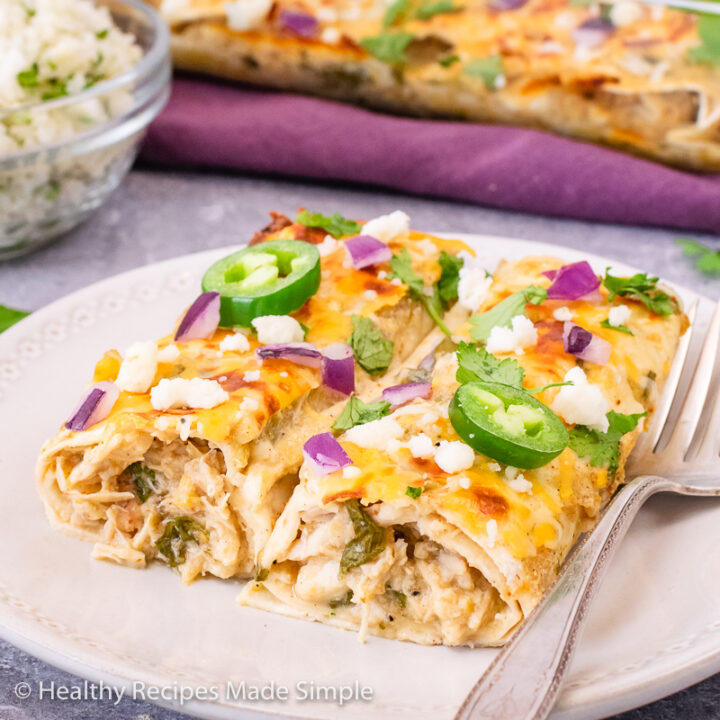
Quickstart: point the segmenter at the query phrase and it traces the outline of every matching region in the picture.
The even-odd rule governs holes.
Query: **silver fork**
[[[697,306],[696,302],[688,312],[692,325],[681,340],[664,392],[647,433],[642,435],[631,456],[632,464],[628,466],[628,476],[643,472],[617,492],[595,528],[575,550],[555,583],[473,688],[456,715],[456,720],[541,720],[548,715],[557,697],[592,599],[613,554],[643,503],[654,493],[667,492],[698,496],[720,496],[720,389],[711,383],[720,339],[720,303],[716,308],[694,371],[687,360]],[[670,429],[668,421],[676,398],[689,380],[689,388],[667,444],[661,447],[660,442]],[[699,428],[701,417],[710,417],[709,421]]]
[[[693,12],[697,12],[713,14],[720,14],[720,8],[715,0],[641,0],[649,5],[657,5],[688,10]],[[611,0],[613,5],[616,0]]]

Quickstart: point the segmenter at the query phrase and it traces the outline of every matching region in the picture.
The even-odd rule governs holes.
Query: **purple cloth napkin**
[[[720,177],[692,174],[611,150],[533,130],[458,122],[395,117],[324,100],[187,78],[176,78],[168,106],[151,127],[141,155],[148,162],[169,166],[213,166],[260,173],[368,183],[413,193],[457,199],[478,204],[554,216],[629,224],[643,224],[720,233]]]

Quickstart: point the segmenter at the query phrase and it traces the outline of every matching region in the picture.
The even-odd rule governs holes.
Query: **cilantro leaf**
[[[0,305],[0,333],[4,331],[30,314],[29,312],[23,311]]]
[[[422,488],[420,487],[407,486],[405,494],[411,498],[416,499],[420,497],[422,493]]]
[[[110,30],[106,28],[95,33],[97,39],[105,39],[108,35]]]
[[[527,299],[527,302],[535,305],[539,305],[547,299],[547,290],[539,286],[530,285],[525,288],[520,292],[524,292]]]
[[[461,342],[457,350],[458,369],[456,373],[456,380],[461,383],[476,381],[495,382],[521,388],[524,376],[524,369],[512,358],[499,359],[483,348],[473,344]]]
[[[607,268],[602,283],[609,292],[609,300],[611,301],[617,296],[629,297],[641,302],[651,311],[658,315],[665,316],[673,314],[675,308],[672,299],[664,292],[657,288],[658,277],[649,277],[647,273],[638,273],[630,277],[618,277],[612,276]]]
[[[394,342],[386,338],[370,319],[362,316],[354,315],[351,318],[353,327],[353,331],[348,341],[353,350],[355,358],[359,365],[371,375],[380,374],[388,368],[393,358]]]
[[[17,81],[20,86],[24,88],[35,88],[39,86],[38,72],[39,72],[38,64],[35,63],[27,70],[22,71],[17,74]]]
[[[411,291],[416,294],[422,295],[424,288],[424,280],[412,269],[412,260],[409,251],[404,247],[399,254],[393,255],[390,262],[393,278],[397,278],[403,283],[408,286]]]
[[[438,61],[442,67],[447,68],[460,61],[460,57],[457,55],[450,55],[450,56],[443,58]]]
[[[41,85],[39,77],[39,66],[35,62],[29,69],[19,72],[16,77],[18,83],[22,88],[33,89],[38,88],[42,90],[41,99],[45,101],[68,95],[66,82],[56,78],[52,78],[46,81]]]
[[[417,18],[421,20],[428,20],[439,14],[444,14],[460,12],[464,9],[464,6],[456,6],[452,0],[438,0],[435,2],[424,2],[418,9],[416,13]]]
[[[633,336],[634,334],[627,326],[623,324],[617,325],[610,325],[609,319],[605,319],[600,323],[602,327],[608,329],[617,331]]]
[[[398,23],[404,22],[407,18],[410,8],[410,0],[395,0],[388,8],[384,16],[383,23],[383,27],[388,28]]]
[[[697,21],[697,29],[702,45],[692,48],[688,51],[691,58],[695,61],[702,64],[707,64],[720,66],[720,16],[707,14],[699,14]]]
[[[452,302],[457,299],[458,295],[459,272],[464,263],[463,259],[456,256],[451,255],[442,250],[438,259],[438,262],[441,268],[441,275],[435,285],[443,307],[443,309],[447,309]]]
[[[411,33],[403,32],[397,32],[395,33],[381,33],[375,36],[366,37],[361,40],[360,44],[369,54],[383,62],[392,64],[397,63],[403,63],[407,62],[406,49],[415,36]]]
[[[546,390],[554,387],[558,387],[569,386],[575,384],[571,381],[561,381],[547,384],[539,387],[533,388],[525,388],[526,392],[533,394],[538,394]]]
[[[535,394],[553,387],[572,385],[571,381],[564,381],[552,383],[536,388],[523,388],[524,370],[514,358],[506,358],[501,360],[480,346],[463,342],[458,347],[456,354],[458,362],[458,369],[456,373],[456,379],[460,384],[474,381],[495,382],[523,389],[528,393]]]
[[[469,321],[474,326],[469,333],[474,340],[485,342],[489,337],[493,327],[510,327],[512,318],[518,315],[526,315],[525,306],[529,303],[539,306],[547,297],[547,290],[538,286],[531,285],[510,295],[488,311],[470,317]]]
[[[410,296],[424,305],[428,313],[437,325],[446,336],[450,337],[451,333],[442,319],[443,306],[438,285],[434,286],[432,295],[426,295],[424,280],[412,268],[411,256],[406,247],[400,253],[395,255],[391,259],[392,279],[397,278],[408,287]]]
[[[711,275],[715,275],[720,274],[720,250],[714,250],[699,242],[688,239],[679,239],[675,242],[682,247],[685,255],[696,258],[695,262],[697,269],[704,273]]]
[[[500,55],[492,55],[487,57],[472,60],[465,65],[463,72],[467,75],[481,79],[488,90],[494,90],[498,88],[499,78],[504,77],[505,71],[504,61]]]
[[[42,93],[41,98],[44,102],[50,100],[68,95],[67,86],[65,82],[54,78],[48,81],[45,91]]]
[[[302,210],[296,217],[295,222],[304,226],[322,229],[335,238],[339,238],[348,235],[353,235],[361,232],[361,225],[354,221],[346,219],[338,213],[335,213],[331,216],[325,216],[320,213],[311,213],[307,210]]]
[[[703,255],[708,252],[712,252],[708,247],[701,243],[687,238],[680,238],[676,240],[676,244],[683,248],[684,254],[687,256]]]
[[[588,458],[590,464],[596,467],[606,467],[612,476],[616,473],[619,465],[620,447],[620,440],[625,434],[634,430],[641,418],[648,414],[642,413],[625,415],[611,410],[607,415],[609,427],[605,433],[580,425],[569,430],[570,437],[569,446],[580,458]]]
[[[390,413],[390,403],[384,400],[368,403],[363,402],[358,396],[352,396],[349,400],[332,426],[333,429],[343,431],[347,430],[354,426],[364,424],[371,421],[379,419]]]

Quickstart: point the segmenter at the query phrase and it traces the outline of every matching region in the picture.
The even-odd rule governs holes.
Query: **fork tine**
[[[707,397],[713,374],[720,338],[720,303],[718,303],[706,335],[700,355],[681,411],[671,437],[664,452],[674,452],[684,456],[691,446]]]
[[[702,436],[702,439],[692,460],[702,463],[710,462],[718,457],[720,453],[720,395],[717,384],[711,388],[712,399],[711,399],[712,407],[709,420],[705,425],[705,431]]]
[[[705,430],[702,436],[693,460],[702,463],[708,463],[717,459],[720,454],[720,388],[717,382],[712,386],[710,391],[711,395],[709,399],[709,420],[704,424]]]
[[[675,357],[661,396],[652,416],[648,431],[640,435],[633,452],[634,458],[640,458],[654,451],[663,432],[672,407],[676,399],[681,378],[687,362],[687,357],[695,327],[695,320],[699,301],[695,299],[688,309],[687,314],[690,326],[679,341]]]

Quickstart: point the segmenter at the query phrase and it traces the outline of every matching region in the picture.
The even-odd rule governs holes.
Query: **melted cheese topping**
[[[668,91],[691,88],[694,83],[701,83],[709,94],[717,98],[715,71],[711,66],[694,63],[687,52],[700,44],[695,14],[633,2],[634,11],[605,36],[601,34],[597,42],[583,42],[578,35],[578,28],[589,19],[598,17],[598,5],[574,6],[567,0],[531,0],[513,11],[498,11],[486,0],[468,0],[456,4],[459,11],[439,14],[424,20],[411,13],[388,29],[382,24],[388,5],[371,0],[303,0],[301,9],[295,0],[277,0],[271,12],[251,32],[273,34],[277,39],[319,46],[324,45],[362,56],[367,55],[360,45],[361,40],[386,32],[406,31],[416,36],[404,72],[431,81],[461,80],[469,86],[478,85],[478,79],[464,76],[463,69],[470,61],[498,55],[503,58],[505,82],[496,85],[499,91],[525,97],[529,103],[561,85],[575,86],[577,93],[591,93],[606,87],[615,93],[636,92],[650,87]],[[217,18],[225,15],[223,0],[163,0],[163,13],[172,22]],[[299,38],[283,28],[278,19],[283,9],[302,10],[318,19],[318,31],[313,38]],[[615,129],[618,140],[644,143],[648,140],[631,129],[619,127]],[[443,66],[437,60],[456,55],[459,61]],[[709,113],[711,108],[701,109],[701,113]]]
[[[387,263],[360,270],[354,270],[349,264],[344,243],[340,241],[334,251],[321,258],[322,278],[319,290],[296,315],[297,319],[308,327],[307,340],[322,346],[347,339],[352,331],[351,314],[369,317],[397,305],[407,294],[407,286],[390,280],[391,266]],[[468,246],[460,241],[434,237],[430,239],[424,234],[411,232],[408,238],[395,240],[388,245],[394,254],[407,247],[413,261],[413,269],[429,283],[435,282],[439,276],[440,271],[437,259],[441,250],[455,255],[462,250],[475,254]],[[293,229],[289,228],[285,231],[288,237],[293,237]]]
[[[407,448],[407,439],[422,432],[429,435],[435,445],[441,440],[459,440],[444,412],[457,387],[454,363],[437,363],[432,382],[432,397],[428,400],[418,400],[392,415],[405,430],[396,447],[386,450],[361,447],[339,438],[360,474],[336,472],[317,479],[305,466],[301,475],[322,504],[358,497],[367,505],[380,501],[397,503],[418,502],[433,509],[479,543],[488,542],[487,521],[495,519],[502,544],[518,559],[534,557],[541,548],[559,549],[562,538],[568,537],[563,524],[580,509],[592,517],[606,498],[601,492],[614,482],[604,468],[594,467],[567,448],[549,464],[535,470],[522,470],[524,478],[532,484],[531,493],[515,491],[508,482],[505,469],[477,452],[473,468],[454,474],[444,473],[432,459],[415,459]],[[568,370],[578,364],[577,359],[563,350],[562,323],[553,318],[553,311],[564,304],[571,308],[575,322],[607,340],[613,347],[608,365],[583,364],[589,381],[599,386],[613,409],[624,414],[652,410],[653,402],[643,388],[650,373],[661,386],[687,319],[679,312],[669,317],[656,316],[632,298],[618,298],[610,304],[605,291],[598,302],[545,301],[539,306],[527,305],[527,312],[538,328],[539,343],[515,358],[525,371],[524,387],[535,387],[562,380]],[[482,311],[487,310],[512,293],[532,284],[548,287],[551,282],[540,273],[562,266],[561,260],[537,257],[500,265]],[[628,324],[634,335],[603,329],[600,323],[608,317],[609,307],[622,303],[632,308]],[[536,396],[549,405],[559,388],[551,388]],[[636,430],[624,439],[621,454],[625,458],[636,435]],[[411,499],[405,494],[408,486],[424,489],[419,499]],[[465,324],[456,334],[469,340],[470,324]]]
[[[150,403],[150,393],[134,393],[122,392],[105,423],[126,423],[129,417],[137,429],[152,427],[160,416],[187,417],[197,430],[197,435],[218,443],[233,435],[241,443],[254,439],[272,414],[290,405],[299,397],[321,384],[318,371],[283,360],[270,360],[260,363],[254,355],[258,342],[250,338],[250,351],[243,353],[223,353],[219,347],[224,338],[234,333],[220,328],[211,339],[176,343],[180,353],[174,363],[159,363],[153,386],[162,379],[174,377],[189,379],[201,377],[217,381],[230,397],[228,401],[211,409],[179,409],[163,411],[155,410]],[[116,351],[110,351],[95,366],[94,380],[116,380],[120,359]],[[259,371],[258,380],[246,379],[245,374]],[[159,342],[161,348],[172,343],[172,336]]]
[[[125,427],[129,420],[136,429],[153,427],[160,416],[186,417],[193,429],[193,434],[219,444],[231,436],[236,442],[245,443],[256,439],[271,416],[321,384],[320,371],[283,360],[267,360],[261,363],[256,357],[257,339],[250,335],[248,351],[241,352],[223,352],[219,346],[233,331],[219,328],[210,339],[176,343],[180,355],[171,362],[159,362],[152,386],[164,378],[204,378],[216,380],[229,395],[229,400],[211,409],[179,409],[164,411],[154,410],[150,403],[150,392],[142,393],[122,392],[110,415],[102,422]],[[346,258],[347,253],[341,238],[334,251],[321,258],[322,279],[317,293],[293,316],[308,328],[306,340],[322,347],[347,340],[352,331],[351,314],[372,316],[395,307],[407,295],[407,286],[391,281],[389,262],[361,270],[355,270]],[[441,249],[455,254],[461,250],[473,252],[461,241],[434,238],[412,231],[408,237],[396,239],[390,246],[395,253],[406,247],[412,256],[414,269],[429,283],[436,281],[440,271],[437,259]],[[95,368],[94,381],[116,380],[122,360],[118,352],[112,349],[99,361]],[[290,225],[277,232],[267,234],[264,239],[297,238],[313,241],[323,240],[324,233],[298,225]],[[174,343],[171,335],[158,343],[160,349]]]

